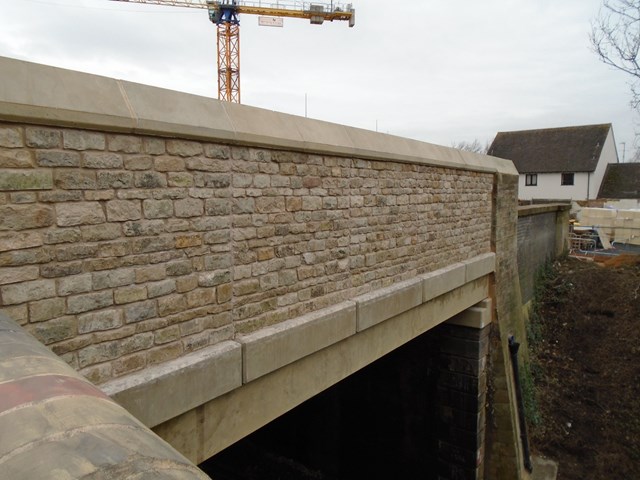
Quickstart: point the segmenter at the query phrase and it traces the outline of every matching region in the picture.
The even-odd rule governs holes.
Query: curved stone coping
[[[149,427],[153,427],[246,384],[353,336],[358,335],[375,326],[489,274],[495,270],[495,253],[487,253],[421,276],[291,320],[283,322],[208,348],[181,358],[104,384],[101,388]]]
[[[208,477],[174,449],[96,387],[86,380],[9,318],[0,313],[0,433],[0,476],[17,480],[41,478],[131,478],[153,474],[154,479],[204,479]]]
[[[472,153],[400,137],[272,111],[100,76],[7,58],[0,56],[0,68],[3,88],[0,88],[0,120],[165,136],[329,154],[367,159],[399,161],[478,171],[518,175],[512,161]]]

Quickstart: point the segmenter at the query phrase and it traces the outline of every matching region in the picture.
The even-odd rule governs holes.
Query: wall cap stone
[[[239,387],[242,383],[241,368],[242,361],[240,344],[232,341],[225,341],[171,361],[156,365],[100,385],[102,390],[147,426],[151,428]]]
[[[8,58],[0,56],[0,69],[3,73],[3,88],[0,92],[0,120],[8,121],[176,137],[243,145],[248,145],[377,160],[388,160],[478,171],[518,175],[512,161],[489,156],[480,155],[410,139],[272,111],[115,79]]]

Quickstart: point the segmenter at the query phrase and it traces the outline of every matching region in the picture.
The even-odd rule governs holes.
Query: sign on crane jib
[[[260,26],[279,27],[283,27],[284,18],[280,17],[264,16],[260,16],[258,19],[258,23]]]

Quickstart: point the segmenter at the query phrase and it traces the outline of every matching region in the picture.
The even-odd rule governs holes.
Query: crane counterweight
[[[355,26],[355,11],[351,4],[343,4],[320,2],[308,2],[292,0],[271,2],[236,0],[109,0],[123,2],[194,8],[204,8],[208,9],[210,19],[217,27],[218,69],[218,99],[226,101],[240,103],[240,27],[239,14],[248,14],[273,17],[285,17],[309,19],[311,24],[321,24],[325,21],[349,21],[349,27]]]

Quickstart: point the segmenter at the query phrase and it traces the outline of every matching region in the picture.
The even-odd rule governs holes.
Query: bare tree
[[[489,147],[489,143],[485,142],[483,145],[478,139],[474,139],[472,142],[464,141],[453,142],[451,145],[455,149],[467,151],[480,154],[487,154]]]
[[[590,36],[592,48],[602,62],[632,76],[632,80],[630,85],[632,95],[631,106],[637,111],[640,107],[640,66],[638,62],[638,54],[640,50],[640,0],[604,0],[598,18],[593,21]]]

